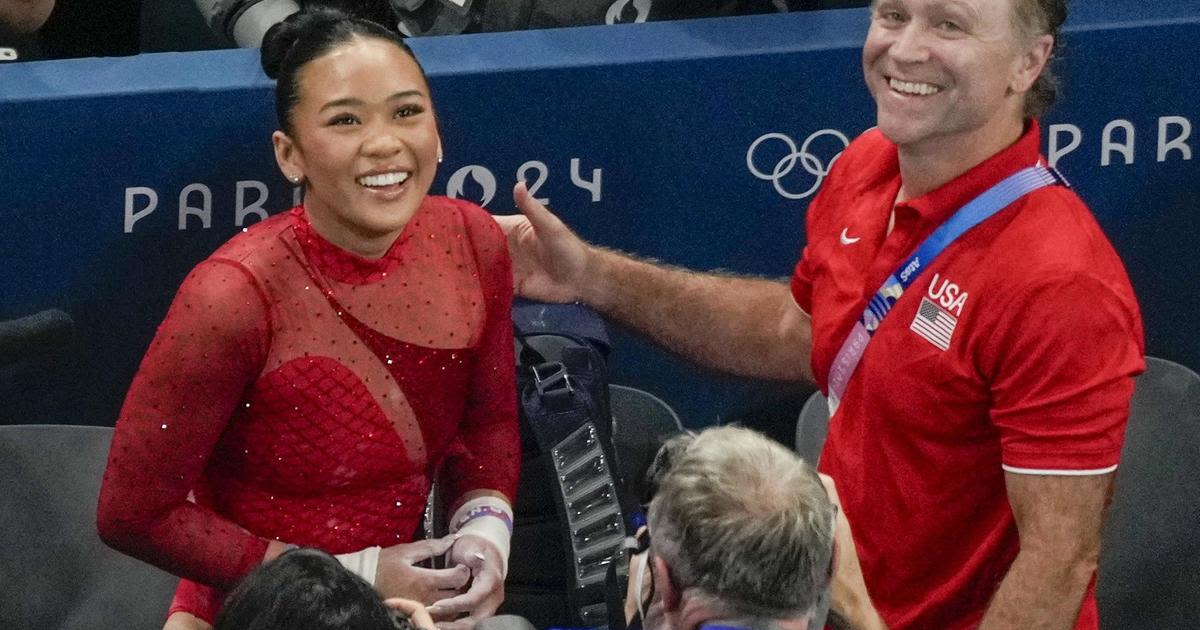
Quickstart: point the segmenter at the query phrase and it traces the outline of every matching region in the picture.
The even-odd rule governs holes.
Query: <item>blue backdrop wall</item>
[[[868,21],[864,9],[815,13],[423,39],[412,42],[431,76],[447,155],[433,191],[474,199],[498,213],[512,212],[511,186],[520,176],[588,239],[680,265],[786,277],[803,245],[803,218],[808,200],[846,140],[872,125],[873,107],[860,78],[859,49]],[[256,51],[233,50],[0,66],[0,319],[61,307],[77,321],[76,338],[62,350],[0,368],[0,423],[43,422],[111,424],[140,357],[181,279],[192,266],[244,225],[292,205],[296,193],[276,171],[268,138],[275,125],[269,81],[260,73]],[[1147,3],[1076,0],[1059,67],[1066,95],[1044,122],[1044,149],[1088,201],[1125,260],[1144,309],[1149,352],[1200,369],[1200,340],[1187,323],[1200,308],[1200,275],[1193,257],[1200,242],[1200,170],[1193,154],[1200,146],[1192,125],[1200,118],[1200,0]],[[778,420],[793,413],[804,389],[707,375],[625,333],[617,332],[613,380],[653,390],[678,409],[691,426],[729,420]]]

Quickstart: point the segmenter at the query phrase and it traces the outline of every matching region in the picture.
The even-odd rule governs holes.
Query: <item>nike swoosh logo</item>
[[[842,245],[850,245],[858,242],[862,237],[849,237],[847,234],[847,228],[843,228],[843,229],[840,235],[840,241]]]

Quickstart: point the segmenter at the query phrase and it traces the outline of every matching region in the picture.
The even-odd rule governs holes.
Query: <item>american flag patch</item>
[[[958,319],[927,298],[923,298],[918,310],[909,328],[939,349],[944,351],[948,349],[953,334],[957,324]]]

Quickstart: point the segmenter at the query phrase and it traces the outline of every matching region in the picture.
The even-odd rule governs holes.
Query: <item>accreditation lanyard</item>
[[[831,417],[836,412],[850,380],[873,335],[901,296],[947,247],[969,230],[1025,195],[1040,188],[1055,184],[1070,185],[1055,169],[1038,164],[1024,169],[1001,181],[966,204],[933,232],[884,282],[871,299],[835,357],[829,372],[827,398]]]

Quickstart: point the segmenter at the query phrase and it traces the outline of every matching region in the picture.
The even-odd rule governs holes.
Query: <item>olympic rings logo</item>
[[[782,197],[792,200],[804,199],[816,192],[832,168],[835,161],[849,144],[848,137],[836,129],[823,129],[812,134],[798,147],[793,139],[782,133],[767,133],[755,140],[750,146],[746,155],[746,164],[752,175],[761,180],[772,182],[775,189]],[[755,156],[761,145],[772,140],[782,142],[787,152],[781,156],[769,172],[765,172],[756,166]],[[797,164],[813,178],[811,185],[802,192],[797,193],[789,191],[784,184],[785,179],[794,171]],[[841,142],[841,147],[825,162],[812,151],[814,141],[825,136],[832,136]]]

